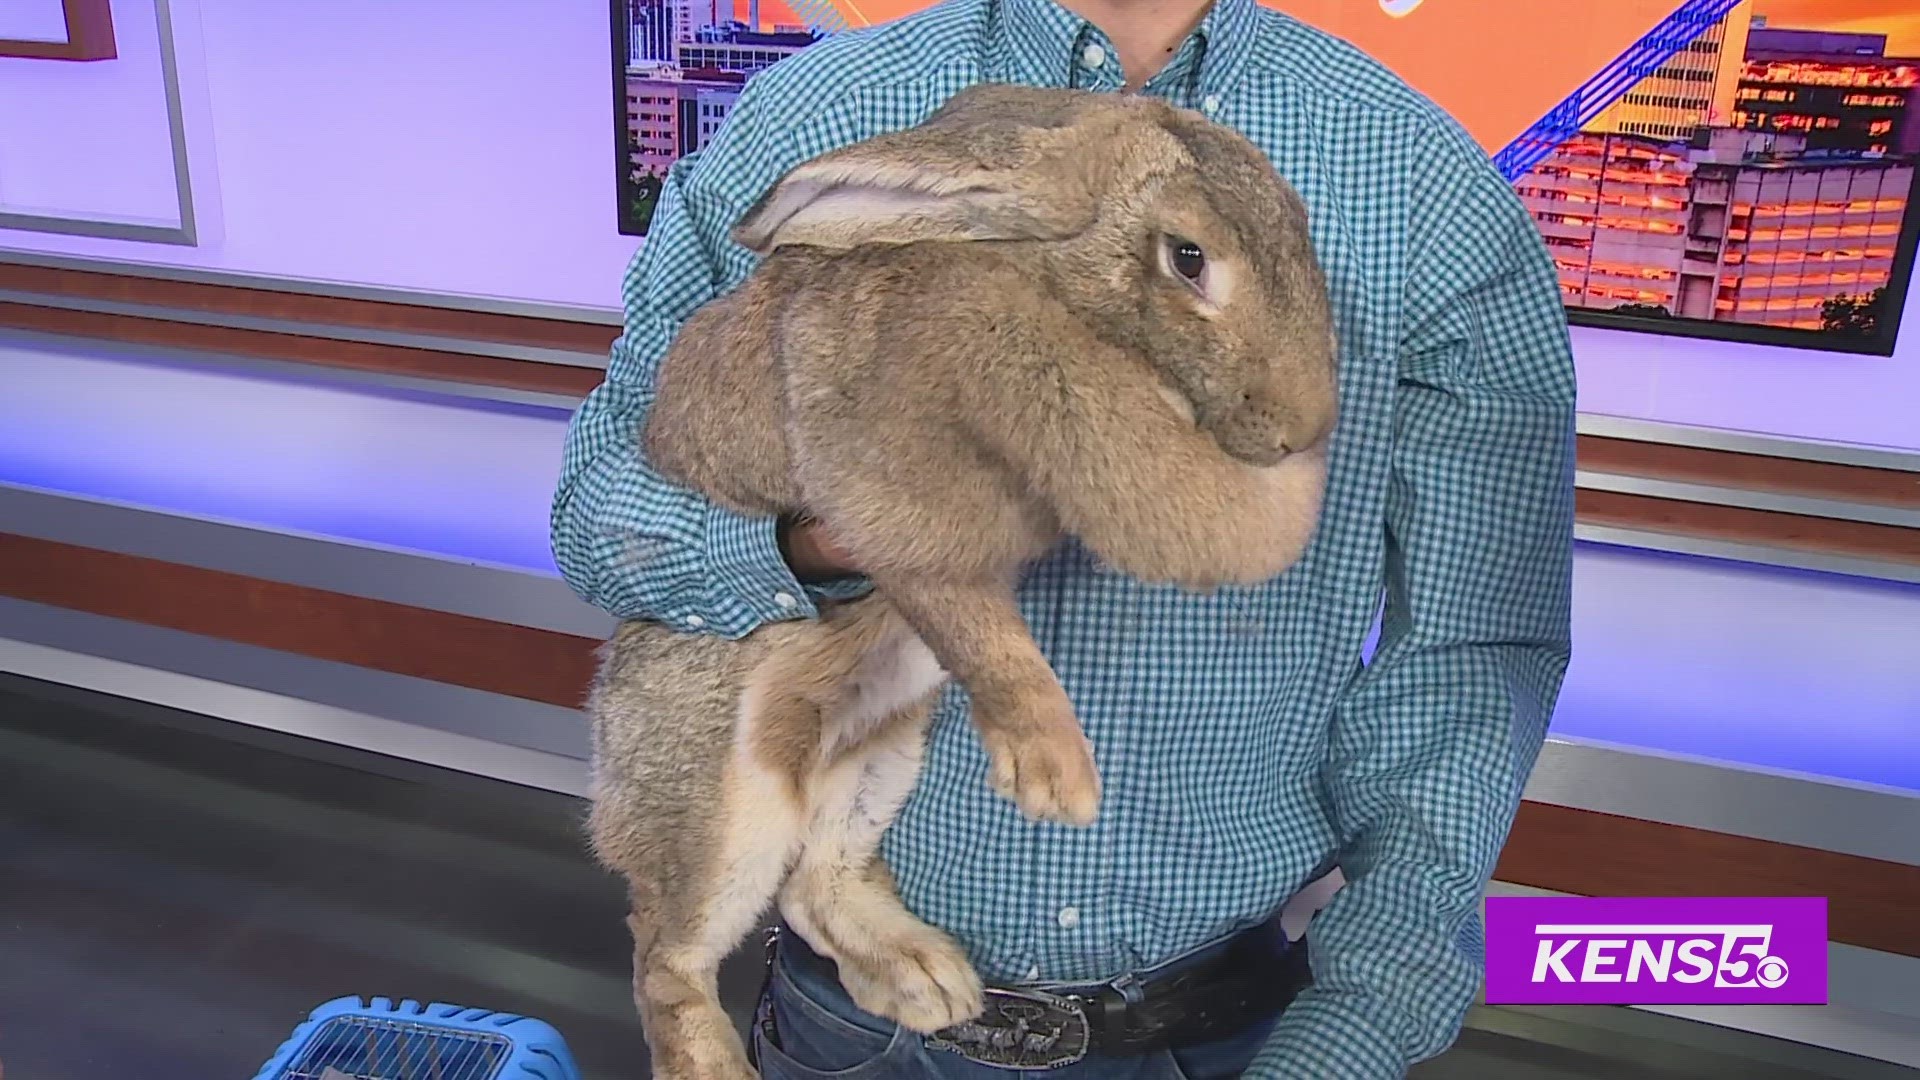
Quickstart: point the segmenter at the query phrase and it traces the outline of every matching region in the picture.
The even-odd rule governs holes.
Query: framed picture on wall
[[[0,5],[0,57],[8,57],[86,61],[114,59],[117,55],[109,0],[4,0]]]
[[[1879,356],[1892,355],[1920,231],[1920,2],[1888,0],[1262,0],[1267,4],[1352,42],[1393,69],[1460,119],[1514,184],[1554,257],[1571,322],[1608,328]],[[901,17],[926,0],[611,0],[621,230],[643,236],[668,165],[711,139],[749,78],[831,33]]]

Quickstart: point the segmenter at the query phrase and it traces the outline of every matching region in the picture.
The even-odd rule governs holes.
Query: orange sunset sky
[[[1756,15],[1765,15],[1772,26],[1882,33],[1889,35],[1887,51],[1889,55],[1901,57],[1920,57],[1920,14],[1912,0],[1755,0],[1753,9]]]
[[[769,27],[776,25],[804,25],[804,21],[780,0],[762,0],[760,7],[761,22]],[[739,0],[735,8],[740,19],[744,22],[748,8],[744,0]]]

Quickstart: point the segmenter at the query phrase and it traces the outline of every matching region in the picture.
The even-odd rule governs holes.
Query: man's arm
[[[727,232],[754,200],[794,163],[784,124],[769,116],[768,73],[750,81],[725,125],[708,147],[675,163],[665,179],[647,237],[628,270],[624,285],[624,331],[611,350],[606,380],[585,401],[571,421],[550,523],[553,554],[562,576],[581,597],[619,617],[658,620],[685,631],[740,637],[770,620],[812,617],[819,594],[850,595],[865,585],[844,579],[816,587],[803,586],[792,567],[799,566],[810,580],[830,570],[815,567],[817,539],[804,531],[790,537],[774,519],[739,515],[663,478],[645,461],[638,437],[653,399],[658,367],[678,327],[700,306],[738,285],[755,265],[751,254],[731,241]]]
[[[1392,482],[1387,501],[1384,618],[1376,658],[1345,692],[1334,719],[1324,783],[1344,842],[1339,864],[1347,883],[1312,921],[1308,934],[1315,980],[1281,1020],[1248,1077],[1393,1077],[1450,1046],[1482,982],[1484,953],[1479,904],[1544,738],[1569,658],[1575,379],[1555,269],[1518,197],[1463,134],[1449,128],[1438,138],[1440,163],[1417,185],[1407,324],[1394,424]]]

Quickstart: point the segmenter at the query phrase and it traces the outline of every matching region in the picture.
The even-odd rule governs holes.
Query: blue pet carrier
[[[258,1074],[254,1080],[581,1080],[563,1037],[548,1024],[528,1017],[449,1004],[375,998],[366,1001],[356,996],[336,999],[315,1008]]]

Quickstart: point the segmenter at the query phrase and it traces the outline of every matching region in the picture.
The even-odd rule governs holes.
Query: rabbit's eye
[[[1176,239],[1171,245],[1170,258],[1171,267],[1177,274],[1191,282],[1198,282],[1207,267],[1204,252],[1194,243]]]

